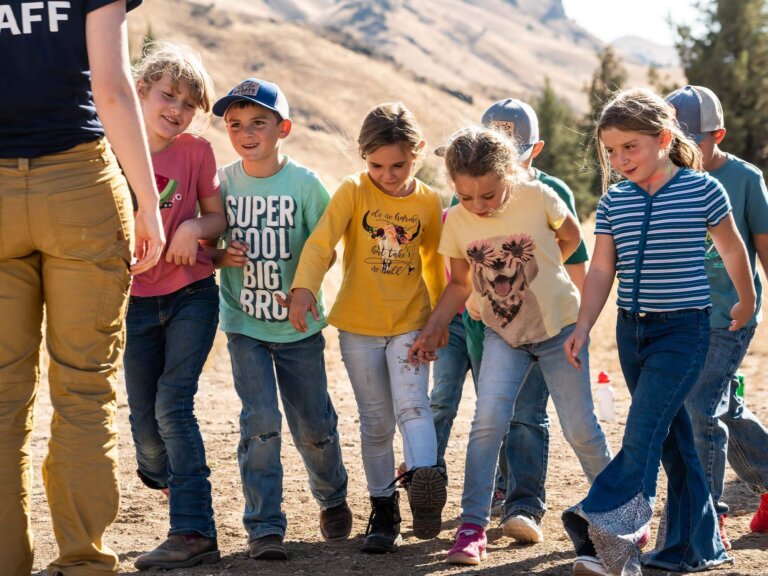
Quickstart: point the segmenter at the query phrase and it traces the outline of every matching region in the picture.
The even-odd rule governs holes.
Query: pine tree
[[[595,136],[595,123],[605,105],[617,91],[621,90],[629,77],[622,61],[611,46],[607,47],[598,53],[598,65],[593,74],[591,84],[586,89],[589,105],[589,111],[584,119],[582,127],[585,137],[583,142],[584,156],[584,164],[583,169],[588,175],[587,193],[594,199],[592,209],[596,207],[597,200],[603,192],[602,185],[602,180],[597,153],[598,145]]]
[[[708,87],[716,93],[721,101],[726,121],[727,135],[722,145],[724,149],[764,169],[768,168],[768,52],[768,3],[764,0],[703,0],[698,4],[702,14],[701,22],[704,31],[699,33],[689,26],[679,26],[676,46],[689,83]]]
[[[545,147],[533,164],[542,171],[565,181],[574,193],[578,215],[582,218],[588,215],[594,208],[594,199],[588,192],[589,177],[582,171],[583,161],[582,134],[579,128],[579,123],[570,106],[555,94],[549,78],[545,78],[545,83],[540,94],[532,103],[539,119],[539,128],[540,138],[545,141]]]

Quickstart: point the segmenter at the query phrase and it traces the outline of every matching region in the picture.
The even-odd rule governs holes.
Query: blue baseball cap
[[[240,101],[247,101],[265,107],[278,113],[282,119],[289,119],[289,107],[286,98],[277,84],[256,78],[248,78],[239,83],[224,97],[215,102],[212,110],[214,115],[222,117],[231,104]]]
[[[521,154],[520,159],[524,161],[528,159],[535,144],[540,141],[537,115],[531,106],[518,99],[507,98],[499,101],[490,106],[483,114],[481,122],[484,126],[500,130],[515,141],[519,146]]]
[[[683,132],[698,144],[705,138],[707,134],[724,127],[724,118],[720,101],[714,93],[707,87],[687,85],[669,94],[666,98],[666,102],[673,106],[676,112],[678,123]]]

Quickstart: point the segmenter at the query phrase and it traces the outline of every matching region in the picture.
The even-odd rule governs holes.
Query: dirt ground
[[[568,576],[574,554],[560,521],[561,511],[584,497],[588,486],[574,454],[564,440],[550,402],[552,423],[547,494],[549,510],[543,521],[544,543],[523,547],[504,537],[494,523],[490,528],[488,559],[479,567],[453,567],[444,563],[444,554],[450,547],[458,522],[465,453],[475,396],[471,384],[466,385],[460,411],[446,455],[451,478],[448,503],[443,514],[443,530],[436,540],[421,541],[411,536],[411,515],[403,498],[404,545],[395,555],[366,556],[358,551],[370,513],[359,447],[358,422],[354,397],[340,357],[336,329],[326,329],[327,344],[326,359],[330,392],[337,411],[344,458],[350,476],[349,501],[355,518],[351,539],[340,543],[324,543],[318,530],[318,509],[309,492],[304,469],[284,424],[283,461],[285,469],[284,508],[288,518],[287,545],[289,562],[254,561],[247,557],[245,532],[241,523],[243,501],[236,460],[239,402],[232,384],[231,371],[224,336],[219,334],[202,376],[196,410],[206,444],[222,560],[217,565],[178,570],[170,574],[245,576],[253,574],[273,575],[331,574],[335,575],[462,574]],[[133,563],[139,555],[163,542],[168,528],[167,502],[160,493],[146,489],[136,476],[134,453],[128,422],[128,411],[122,379],[119,394],[121,507],[119,515],[106,536],[106,543],[120,555],[120,574],[135,574]],[[768,536],[749,533],[749,521],[759,501],[729,469],[724,499],[732,508],[727,524],[736,563],[712,572],[724,575],[768,575]],[[40,466],[48,440],[51,408],[45,381],[39,396],[34,442],[35,482],[33,497],[33,526],[36,537],[35,575],[41,576],[57,552],[40,475]],[[592,334],[591,363],[593,382],[601,369],[610,373],[616,390],[618,421],[602,424],[615,453],[619,447],[630,400],[619,368],[613,332],[616,308],[609,302]],[[746,400],[763,421],[768,423],[768,377],[764,369],[768,358],[768,329],[763,322],[741,371],[746,375]],[[340,277],[338,263],[328,276],[326,287],[329,303],[335,295]],[[656,521],[664,493],[662,478]],[[660,576],[662,572],[647,570],[644,574]]]

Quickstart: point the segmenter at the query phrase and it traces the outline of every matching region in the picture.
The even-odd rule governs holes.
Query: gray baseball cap
[[[707,87],[687,85],[671,93],[666,97],[666,101],[675,108],[678,122],[684,133],[698,144],[711,132],[725,127],[723,113],[720,101],[714,93]]]
[[[490,106],[483,114],[481,122],[485,126],[500,130],[517,142],[521,152],[521,160],[525,161],[529,158],[534,145],[540,140],[537,115],[531,106],[518,99],[507,98],[499,101]]]

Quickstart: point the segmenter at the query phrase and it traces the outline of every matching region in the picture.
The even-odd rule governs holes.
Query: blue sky
[[[663,45],[673,45],[675,36],[667,21],[670,15],[675,22],[688,22],[691,18],[693,0],[562,0],[567,15],[602,40],[608,42],[625,35],[639,36]]]

